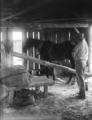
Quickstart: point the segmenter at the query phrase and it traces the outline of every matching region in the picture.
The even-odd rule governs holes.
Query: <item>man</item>
[[[84,74],[86,66],[86,65],[88,58],[88,51],[89,53],[88,45],[84,37],[84,34],[78,34],[78,37],[76,41],[75,40],[76,44],[76,45],[73,51],[73,57],[75,61],[75,65],[76,73],[77,81],[79,88],[79,93],[78,98],[83,99],[85,99],[85,91],[84,78],[85,80]]]

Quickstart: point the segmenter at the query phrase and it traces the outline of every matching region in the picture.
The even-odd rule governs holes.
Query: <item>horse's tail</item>
[[[26,51],[26,50],[31,48],[32,47],[38,48],[41,43],[42,45],[43,41],[44,40],[33,39],[29,39],[31,38],[27,39],[23,46],[23,50]]]

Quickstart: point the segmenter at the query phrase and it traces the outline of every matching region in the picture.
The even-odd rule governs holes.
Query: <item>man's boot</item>
[[[85,91],[83,90],[81,91],[80,91],[77,97],[79,99],[85,99],[86,98]]]

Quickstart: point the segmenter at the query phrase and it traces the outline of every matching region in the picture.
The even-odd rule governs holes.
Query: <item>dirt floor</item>
[[[18,108],[10,107],[5,104],[4,105],[4,100],[0,105],[0,111],[1,118],[0,120],[92,120],[92,85],[91,80],[92,82],[92,78],[88,79],[89,83],[89,89],[86,93],[86,99],[84,100],[80,100],[76,98],[76,96],[78,92],[78,88],[77,84],[70,86],[72,85],[66,85],[65,83],[57,81],[54,85],[49,87],[49,92],[47,97],[45,98],[41,98],[34,104],[36,105],[30,105],[20,108],[22,107]]]

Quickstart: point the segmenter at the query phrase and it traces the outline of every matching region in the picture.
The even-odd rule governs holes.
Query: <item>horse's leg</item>
[[[46,67],[46,75],[48,79],[49,77],[49,76],[51,73],[54,81],[56,79],[55,75],[56,77],[55,73],[55,69],[53,68]]]
[[[56,78],[56,76],[55,72],[56,74],[55,68],[52,68],[53,75],[53,79],[55,82]]]
[[[66,83],[67,84],[69,84],[70,83],[72,79],[72,74],[71,76],[70,74],[69,79]]]
[[[48,94],[48,85],[44,85],[44,96],[45,98]],[[47,66],[45,69],[45,73],[47,77],[48,79],[49,77],[49,68]]]
[[[45,72],[48,79],[49,77],[49,69],[50,68],[46,67]]]
[[[47,78],[49,78],[49,75],[52,75],[54,81],[56,78],[56,74],[55,76],[56,71],[55,73],[55,68],[47,67]]]
[[[72,74],[70,74],[69,80],[65,83],[67,84],[71,83],[71,85],[74,85],[76,78],[75,80],[75,76]],[[71,78],[73,78],[74,76],[74,79]]]

